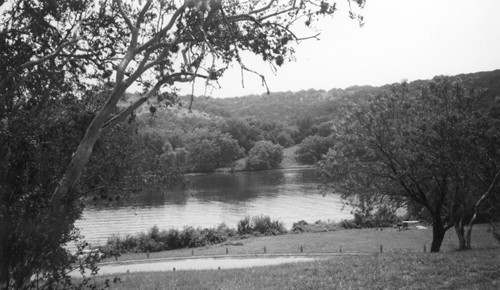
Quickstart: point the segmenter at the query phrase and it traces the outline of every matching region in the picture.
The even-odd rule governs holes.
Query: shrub
[[[247,161],[246,165],[249,170],[264,170],[278,168],[281,163],[283,159],[283,147],[277,144],[273,144],[272,142],[268,141],[258,141],[255,145],[249,152]]]
[[[277,221],[278,220],[272,221],[269,216],[256,216],[252,218],[253,224],[253,232],[254,232],[265,235],[277,235],[281,234],[286,233],[286,230],[281,222]]]
[[[198,237],[199,233],[198,234],[197,230],[192,227],[186,227],[181,233],[180,231],[179,238],[180,242],[179,244],[181,248],[187,248],[196,247],[196,241]]]
[[[313,164],[320,160],[328,151],[334,144],[332,136],[327,137],[317,136],[319,135],[307,136],[299,145],[298,148],[295,152],[296,159],[302,163],[309,164]]]
[[[223,223],[215,228],[200,228],[186,227],[181,231],[174,229],[160,231],[156,225],[149,229],[147,233],[141,233],[134,235],[126,235],[124,238],[116,237],[109,238],[106,245],[99,248],[104,252],[115,256],[119,253],[132,252],[153,252],[203,246],[222,243],[233,237],[249,235],[274,235],[286,233],[286,230],[281,222],[277,221],[273,221],[267,216],[258,216],[253,218],[247,217],[239,221],[237,231],[228,227]]]
[[[342,226],[338,223],[334,222],[324,222],[320,220],[316,221],[314,224],[310,224],[303,220],[293,224],[292,228],[292,232],[294,233],[311,232],[327,232],[339,230]]]
[[[248,234],[250,234],[252,230],[252,228],[250,222],[250,217],[248,216],[238,222],[237,227],[237,233],[241,235]]]
[[[254,216],[251,220],[248,216],[238,222],[238,234],[241,235],[255,234],[260,235],[276,235],[283,234],[287,232],[284,226],[281,222],[277,221],[272,221],[270,216]]]
[[[172,229],[168,231],[165,238],[166,239],[165,244],[166,242],[167,249],[177,249],[182,247],[180,241],[180,235],[179,231],[175,229]]]
[[[148,231],[148,235],[151,240],[157,240],[159,239],[159,235],[160,231],[157,225],[155,225]]]

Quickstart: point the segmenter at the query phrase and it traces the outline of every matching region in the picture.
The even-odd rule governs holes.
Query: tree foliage
[[[338,182],[337,187],[346,196],[369,196],[371,203],[378,201],[379,205],[395,204],[419,205],[426,210],[433,226],[433,239],[430,251],[438,252],[446,230],[455,226],[460,241],[464,236],[460,231],[475,211],[484,209],[476,205],[486,192],[491,193],[490,187],[498,193],[497,173],[500,169],[500,123],[479,102],[481,92],[464,87],[460,82],[453,82],[444,78],[437,78],[422,90],[411,91],[405,83],[394,87],[391,93],[378,95],[368,100],[365,104],[353,106],[344,123],[337,127],[335,144],[330,150],[322,163],[322,168],[330,180]]]
[[[332,146],[333,146],[334,140],[331,136],[324,137],[317,135],[307,136],[299,145],[298,148],[295,152],[296,159],[300,162],[307,164],[313,164],[317,162],[322,159],[323,155],[325,155]]]
[[[209,172],[219,168],[231,165],[235,161],[243,156],[243,150],[238,146],[238,142],[228,134],[216,130],[200,129],[196,129],[186,136],[186,149],[188,153],[189,164],[192,166],[192,170],[199,172]]]
[[[48,247],[37,245],[63,245],[70,237],[74,220],[78,217],[77,202],[81,194],[79,181],[99,137],[116,124],[127,119],[134,110],[160,93],[175,94],[177,83],[203,79],[207,87],[214,84],[232,62],[239,63],[243,71],[254,73],[244,62],[242,51],[248,51],[275,65],[280,65],[292,55],[293,46],[300,38],[292,32],[292,24],[303,18],[308,27],[319,16],[333,14],[335,6],[323,1],[297,1],[282,3],[272,0],[264,4],[259,1],[203,1],[199,0],[169,1],[76,0],[72,1],[11,0],[0,2],[1,13],[0,18],[0,119],[2,140],[12,140],[9,134],[18,134],[17,129],[24,127],[28,134],[16,136],[18,143],[8,142],[2,144],[2,170],[20,173],[18,179],[28,178],[31,183],[14,188],[9,180],[2,184],[2,199],[7,199],[9,203],[2,203],[1,221],[2,231],[0,287],[26,288],[36,270],[43,269],[42,264],[56,253]],[[93,104],[92,117],[88,123],[77,123],[83,127],[83,136],[72,136],[76,142],[67,147],[56,145],[70,152],[60,151],[59,164],[43,172],[42,160],[46,157],[43,145],[64,135],[56,135],[50,140],[41,140],[38,136],[51,132],[40,116],[44,114],[50,122],[52,105],[69,100],[79,100],[97,83],[101,87],[106,83],[110,86]],[[143,86],[143,94],[130,105],[118,109],[117,104],[131,86],[138,83]],[[39,225],[51,225],[50,230],[35,226],[30,234],[37,238],[37,244],[22,244],[25,235],[20,225],[36,219]],[[7,252],[16,247],[26,252],[14,259]],[[7,204],[17,204],[21,210],[14,211]],[[29,207],[37,208],[31,215]],[[361,6],[364,1],[355,1]]]
[[[255,145],[249,152],[246,167],[251,170],[260,170],[275,169],[279,167],[283,158],[283,147],[278,144],[274,144],[269,141],[258,141]]]

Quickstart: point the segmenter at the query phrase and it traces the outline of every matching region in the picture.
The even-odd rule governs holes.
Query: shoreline
[[[341,229],[336,231],[292,233],[282,235],[253,237],[238,240],[239,244],[229,241],[223,243],[191,248],[185,248],[148,253],[140,252],[129,252],[121,254],[116,260],[112,257],[105,259],[99,264],[112,263],[125,263],[129,261],[142,261],[146,262],[167,259],[171,260],[215,257],[254,257],[274,255],[280,256],[289,255],[294,256],[338,253],[339,254],[357,254],[362,253],[375,254],[381,252],[381,245],[383,252],[424,252],[426,248],[429,249],[432,238],[432,228],[424,229],[418,229],[414,226],[402,231],[392,227],[387,228]],[[499,248],[499,244],[488,230],[488,224],[476,224],[473,233],[474,242],[472,247],[476,249],[487,248]],[[440,252],[455,252],[458,247],[456,233],[451,230],[447,230]]]
[[[224,167],[226,168],[219,168],[212,172],[197,172],[185,173],[184,176],[197,176],[202,175],[221,174],[242,173],[254,173],[272,171],[283,171],[302,170],[306,170],[315,169],[317,168],[313,165],[295,165],[297,166],[292,166],[272,169],[260,170],[235,169],[233,170],[230,168]]]

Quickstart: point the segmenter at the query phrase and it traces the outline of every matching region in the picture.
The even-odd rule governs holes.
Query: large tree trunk
[[[435,253],[439,252],[440,248],[446,232],[446,230],[443,224],[442,218],[438,215],[433,217],[433,235],[431,247],[431,252]]]

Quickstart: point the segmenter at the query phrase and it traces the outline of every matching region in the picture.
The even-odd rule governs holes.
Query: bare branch
[[[147,101],[148,99],[152,94],[148,94],[144,97],[143,97],[138,100],[114,117],[102,125],[102,130],[106,130],[125,120],[129,115]]]
[[[124,10],[122,5],[122,1],[120,0],[114,0],[114,1],[117,5],[118,8],[121,15],[125,21],[130,30],[133,31],[135,30],[135,28],[130,19],[126,14]]]
[[[249,15],[259,13],[267,10],[271,7],[274,2],[276,2],[275,0],[271,0],[266,6],[255,10],[251,11],[248,13]]]
[[[149,9],[151,5],[152,1],[153,0],[148,0],[147,2],[142,9],[140,13],[136,22],[135,28],[139,28],[144,19],[145,12],[146,13]]]
[[[280,11],[278,11],[274,13],[264,16],[258,19],[258,21],[263,21],[269,18],[270,18],[284,14],[297,9],[296,7],[290,7],[290,8]]]
[[[243,70],[245,70],[255,74],[261,77],[262,85],[266,87],[267,93],[268,94],[270,94],[270,91],[266,81],[265,76],[255,71],[250,69],[247,67],[240,61],[239,63],[241,67],[242,71],[242,86],[243,84]]]
[[[313,38],[317,40],[319,40],[319,35],[322,33],[318,33],[315,35],[304,37],[299,38],[295,37],[296,42],[297,41],[301,41],[304,40],[313,39]]]
[[[137,52],[141,52],[147,49],[155,42],[157,42],[159,38],[172,28],[175,22],[178,18],[184,11],[186,7],[185,3],[183,6],[176,10],[176,11],[172,16],[170,20],[166,26],[158,32],[151,38],[145,43],[139,47],[138,46]]]
[[[261,24],[258,20],[251,16],[247,14],[240,14],[238,15],[230,16],[226,17],[227,21],[227,22],[231,23],[243,21],[251,21],[258,25],[259,26],[261,26]]]

